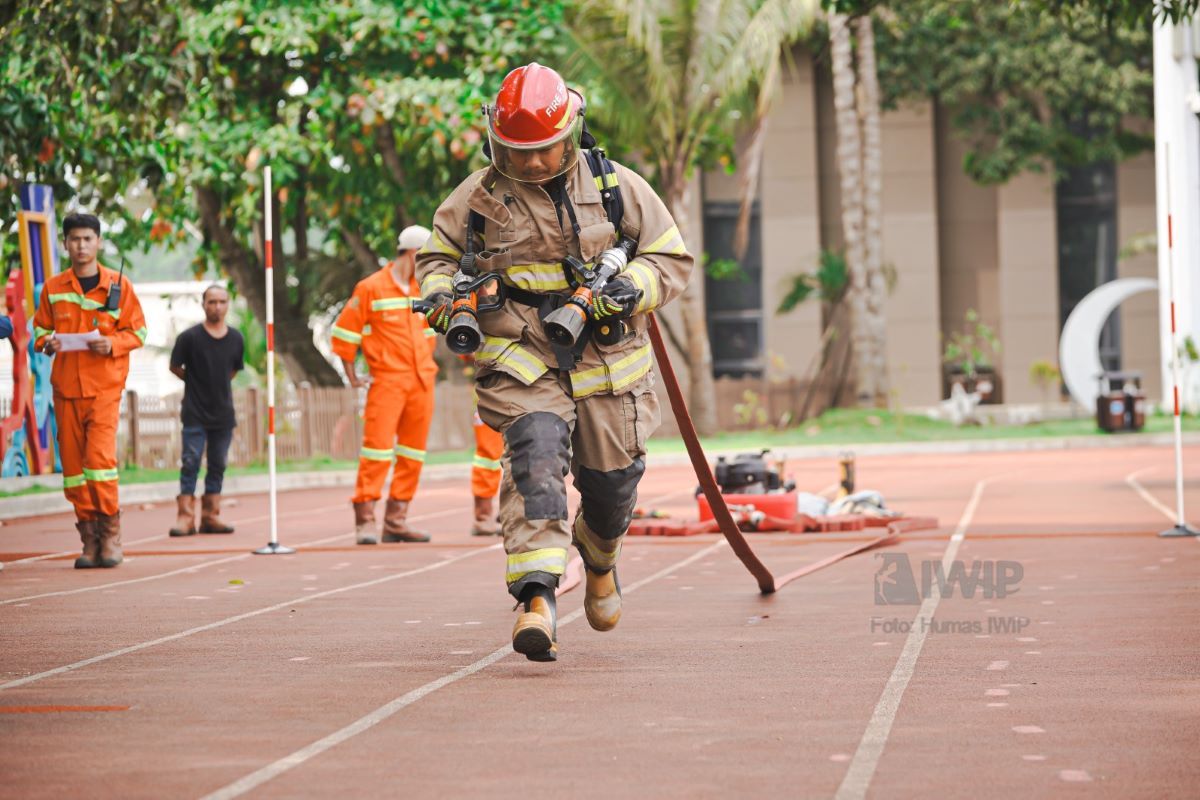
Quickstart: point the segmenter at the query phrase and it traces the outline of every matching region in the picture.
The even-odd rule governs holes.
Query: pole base
[[[252,552],[255,554],[267,555],[276,554],[293,554],[297,551],[293,548],[287,547],[274,542],[270,542],[265,546]]]
[[[1158,534],[1160,537],[1169,538],[1192,537],[1200,536],[1200,530],[1195,529],[1186,524],[1179,524],[1171,528],[1163,531]]]

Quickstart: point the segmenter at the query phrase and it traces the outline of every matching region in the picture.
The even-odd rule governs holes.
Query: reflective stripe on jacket
[[[130,280],[101,265],[99,284],[85,294],[73,270],[68,268],[46,280],[34,318],[35,347],[39,350],[50,333],[87,333],[93,330],[110,339],[113,351],[106,355],[94,354],[90,350],[55,353],[50,380],[56,394],[68,398],[94,397],[103,393],[123,389],[129,370],[129,352],[144,345],[148,332],[141,307]],[[121,293],[118,309],[109,312],[105,306],[110,287],[119,281]]]
[[[332,349],[337,356],[346,361],[353,361],[360,347],[371,374],[378,379],[401,378],[412,375],[427,389],[432,389],[438,370],[432,356],[436,342],[435,333],[428,325],[423,314],[412,310],[412,301],[419,296],[416,280],[410,281],[407,294],[396,284],[389,265],[359,282],[332,329]]]

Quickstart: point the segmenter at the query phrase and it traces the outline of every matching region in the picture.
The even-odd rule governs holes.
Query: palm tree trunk
[[[864,227],[862,145],[856,103],[856,85],[849,22],[844,14],[830,14],[831,55],[837,140],[836,154],[840,178],[843,234],[849,278],[847,300],[851,313],[851,357],[854,362],[854,382],[857,396],[870,398],[874,393],[874,369],[873,340],[869,324],[869,277],[866,271]]]
[[[689,379],[688,404],[694,425],[699,435],[711,435],[717,431],[717,423],[711,349],[708,336],[704,295],[704,278],[702,269],[693,274],[679,301],[683,323],[684,353],[687,362]],[[695,254],[697,249],[691,246],[688,225],[687,181],[684,168],[670,170],[663,182],[666,189],[666,203],[684,242],[689,244],[689,250]]]
[[[878,407],[886,406],[889,392],[886,357],[886,310],[887,287],[883,269],[881,216],[882,156],[879,90],[872,21],[870,15],[857,18],[859,109],[862,122],[863,196],[865,243],[865,274],[868,280],[866,325],[872,341],[870,370],[874,379],[871,401]]]

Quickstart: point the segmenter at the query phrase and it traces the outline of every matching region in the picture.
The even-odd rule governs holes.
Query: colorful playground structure
[[[51,187],[37,184],[25,184],[19,193],[18,231],[20,251],[20,267],[10,270],[4,290],[6,313],[10,316],[14,330],[10,341],[13,349],[13,393],[10,414],[0,421],[0,477],[34,475],[60,471],[50,381],[51,358],[33,351],[30,325],[45,280],[59,271],[59,256],[54,242],[57,228]]]

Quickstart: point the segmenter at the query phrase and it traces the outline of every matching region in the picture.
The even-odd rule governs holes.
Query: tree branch
[[[682,358],[690,373],[692,367],[687,348],[685,348],[680,338],[666,315],[660,313],[655,315],[660,326],[666,334],[668,339],[677,352]]]
[[[313,344],[307,313],[289,299],[282,269],[273,269],[275,305],[276,347],[294,381],[307,380],[318,386],[343,386],[340,376]],[[203,228],[207,237],[216,244],[221,264],[229,274],[259,320],[266,320],[266,291],[257,254],[239,242],[233,230],[222,218],[222,200],[212,187],[196,186],[194,190]],[[279,240],[273,241],[277,263],[282,263]],[[259,241],[263,238],[260,226]]]
[[[379,269],[379,258],[360,234],[343,228],[339,232],[343,240],[350,250],[355,262],[358,266],[363,276],[371,274]]]
[[[389,122],[383,122],[376,129],[376,144],[384,164],[392,178],[400,186],[407,186],[408,180],[398,154],[394,132]],[[412,223],[412,219],[401,204],[396,210],[397,223],[402,227],[406,227]]]

